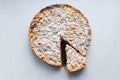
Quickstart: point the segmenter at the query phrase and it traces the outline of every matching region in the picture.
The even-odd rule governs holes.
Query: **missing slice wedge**
[[[88,61],[86,58],[87,57],[81,54],[83,53],[81,53],[72,45],[67,41],[65,41],[62,37],[61,40],[61,57],[62,65],[65,66],[66,70],[69,72],[74,72],[82,69],[87,65]]]

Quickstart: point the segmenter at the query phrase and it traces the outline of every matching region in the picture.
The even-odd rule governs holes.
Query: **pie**
[[[77,71],[85,67],[88,62],[87,57],[86,59],[86,54],[90,45],[91,39],[91,29],[89,25],[88,21],[80,11],[80,10],[77,9],[67,4],[55,4],[46,7],[40,10],[34,17],[30,24],[30,26],[28,34],[29,40],[31,47],[37,56],[42,60],[47,63],[51,65],[58,66],[65,66],[65,67],[68,72],[72,72]]]

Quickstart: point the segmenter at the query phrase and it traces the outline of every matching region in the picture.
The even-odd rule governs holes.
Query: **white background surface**
[[[120,80],[120,28],[120,0],[58,0],[17,0],[0,0],[0,80]],[[89,63],[84,70],[74,73],[67,73],[64,68],[65,67],[58,68],[48,65],[42,61],[38,59],[34,53],[32,51],[29,45],[27,33],[28,33],[29,24],[35,14],[41,9],[51,4],[55,4],[56,3],[66,3],[71,5],[81,10],[88,19],[92,29],[92,43],[87,56]]]

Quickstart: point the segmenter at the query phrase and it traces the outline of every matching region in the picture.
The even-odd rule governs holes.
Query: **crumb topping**
[[[66,5],[52,5],[43,9],[36,15],[31,23],[30,29],[29,32],[29,38],[31,45],[37,56],[38,56],[46,62],[53,65],[59,66],[62,64],[61,59],[61,49],[60,45],[61,37],[65,40],[67,41],[77,49],[82,55],[86,55],[89,45],[90,47],[91,37],[91,29],[89,25],[87,20],[80,11],[70,6]],[[73,64],[74,65],[76,65],[86,63],[86,58],[81,56],[80,54],[76,54],[75,50],[71,49],[71,47],[67,47],[66,51],[67,57],[67,64],[68,62],[67,68],[69,65],[71,69]],[[80,65],[79,67],[81,67]],[[72,65],[71,64],[72,62]]]

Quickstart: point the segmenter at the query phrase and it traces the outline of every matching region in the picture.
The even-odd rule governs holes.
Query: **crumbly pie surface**
[[[35,16],[32,21],[30,25],[29,32],[28,34],[30,43],[32,48],[37,56],[44,61],[49,64],[57,66],[62,66],[63,63],[65,63],[66,68],[69,72],[73,72],[82,69],[87,63],[86,54],[88,49],[90,45],[91,39],[91,29],[87,20],[81,12],[77,9],[69,5],[65,4],[56,4],[47,7],[39,11]],[[63,57],[65,58],[67,59],[63,59]],[[63,49],[65,50],[60,50]],[[62,41],[62,45],[61,43]]]

